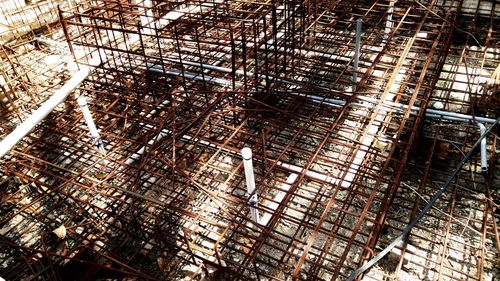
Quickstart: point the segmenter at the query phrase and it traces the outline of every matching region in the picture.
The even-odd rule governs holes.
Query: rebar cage
[[[33,107],[24,96],[40,102],[77,71],[98,57],[100,62],[80,86],[1,161],[3,173],[0,223],[2,276],[11,279],[66,280],[81,271],[80,281],[103,278],[169,280],[183,279],[228,280],[343,280],[397,235],[431,196],[480,134],[474,124],[435,113],[445,111],[494,118],[498,112],[498,30],[498,4],[480,0],[475,8],[466,1],[359,1],[136,1],[84,1],[59,8],[60,21],[40,34],[22,35],[15,45],[3,47],[2,61],[20,60],[43,51],[57,54],[63,61],[47,73],[46,95],[31,94],[25,83],[44,84],[15,72],[16,62],[2,68],[4,75],[12,80],[5,113],[19,117],[2,123],[3,134],[9,133]],[[496,134],[488,139],[490,167],[488,174],[481,173],[477,156],[461,174],[453,187],[413,233],[384,260],[365,275],[366,280],[399,277],[403,279],[480,280],[498,275],[497,192],[494,187],[499,181]],[[258,206],[250,205],[240,151],[244,147],[252,147]],[[107,153],[97,151],[74,97],[85,96]],[[362,19],[358,60],[356,53],[356,20]],[[251,220],[252,207],[261,215],[258,222]]]

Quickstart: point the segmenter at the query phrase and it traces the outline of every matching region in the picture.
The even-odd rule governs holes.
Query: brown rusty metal
[[[120,277],[156,280],[209,277],[214,279],[247,280],[334,280],[345,278],[379,250],[392,234],[403,229],[446,173],[441,162],[455,160],[459,151],[466,150],[477,133],[472,124],[424,120],[425,109],[441,102],[446,109],[487,101],[491,92],[473,92],[475,78],[473,71],[490,72],[496,61],[489,62],[488,48],[471,49],[452,42],[462,14],[460,1],[397,2],[393,14],[393,29],[383,41],[388,1],[230,1],[225,3],[194,1],[83,1],[72,9],[60,8],[60,21],[45,32],[66,48],[43,48],[85,65],[96,54],[107,59],[75,90],[86,98],[106,149],[105,156],[95,149],[73,94],[0,162],[9,180],[2,183],[0,207],[1,244],[10,249],[1,255],[0,262],[29,270],[26,276],[58,279],[73,262],[88,265],[87,273],[112,272]],[[430,279],[453,279],[453,273],[476,281],[491,270],[492,256],[488,239],[499,240],[495,217],[495,199],[491,189],[495,176],[490,171],[483,200],[464,193],[468,185],[483,187],[473,169],[476,160],[462,173],[439,210],[429,213],[428,224],[420,224],[395,255],[395,274],[407,274],[407,264],[428,274]],[[252,147],[258,208],[262,221],[258,224],[251,220],[240,149],[246,146]],[[2,70],[22,91],[21,78],[36,67],[24,61],[28,55],[19,51],[34,39],[26,38],[26,42],[7,44],[14,52],[0,59],[22,63],[21,70]],[[351,82],[356,19],[363,18],[363,25],[359,77],[355,93]],[[461,77],[465,74],[465,101],[454,100],[456,87],[443,85],[463,82]],[[452,266],[456,254],[478,258],[459,269]],[[363,276],[377,281],[390,275],[376,267]],[[50,232],[64,224],[68,237],[57,242]],[[414,251],[414,244],[418,239],[433,255]],[[465,113],[491,116],[493,109],[474,109]],[[461,209],[468,208],[483,215],[464,218]],[[47,96],[65,82],[63,78],[43,92]],[[495,41],[499,35],[489,28],[484,41]],[[45,73],[48,81],[67,72],[63,70]],[[435,151],[440,144],[447,145],[446,154]],[[0,274],[13,278],[13,271],[1,270]],[[31,108],[19,100],[19,111]],[[45,263],[32,259],[40,253]],[[485,12],[476,11],[474,17],[479,19]],[[2,121],[2,129],[14,126]],[[416,261],[407,261],[406,255],[413,255]],[[499,146],[489,139],[490,148]]]

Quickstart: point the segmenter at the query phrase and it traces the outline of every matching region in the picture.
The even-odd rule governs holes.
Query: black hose
[[[438,191],[434,195],[428,203],[418,215],[414,219],[403,231],[396,239],[383,250],[362,266],[353,272],[351,274],[347,279],[347,281],[352,281],[356,278],[374,265],[387,254],[410,233],[412,229],[422,218],[431,208],[438,199],[447,189],[451,183],[454,178],[458,175],[461,170],[463,166],[477,151],[477,147],[479,147],[482,139],[484,139],[493,128],[500,122],[500,118],[498,118],[480,137],[476,142],[472,148],[465,156],[446,181]]]

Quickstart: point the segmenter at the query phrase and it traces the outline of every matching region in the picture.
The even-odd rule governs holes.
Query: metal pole
[[[361,40],[362,24],[362,20],[361,18],[357,20],[356,25],[356,41],[354,62],[353,71],[353,91],[355,91],[356,90],[357,78],[358,67],[359,63],[360,50]]]

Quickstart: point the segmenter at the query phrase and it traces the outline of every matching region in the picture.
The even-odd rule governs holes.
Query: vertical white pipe
[[[253,169],[252,156],[252,150],[248,147],[246,147],[241,150],[241,155],[243,159],[245,175],[248,195],[250,195],[254,192],[255,186],[255,182]]]
[[[388,11],[388,13],[386,23],[384,38],[384,41],[388,41],[387,40],[391,31],[393,27],[393,23],[392,19],[393,15],[394,7],[395,0],[390,0]]]
[[[99,134],[91,114],[88,108],[87,103],[84,97],[80,96],[77,99],[78,105],[79,105],[84,117],[86,123],[92,137],[92,138],[95,142],[95,144],[99,151],[103,154],[105,154],[105,150]]]
[[[480,149],[481,165],[481,169],[484,173],[485,172],[488,170],[487,155],[487,141],[486,137],[481,140]],[[480,129],[480,134],[481,136],[485,133],[486,129],[486,128],[482,123],[478,123],[479,131]]]
[[[251,211],[252,219],[255,223],[259,222],[258,210],[255,208],[258,204],[258,196],[255,194],[253,194],[255,189],[255,181],[253,168],[252,157],[252,150],[248,147],[246,147],[241,150],[241,155],[243,159],[244,169],[248,196],[251,196],[249,200],[249,204],[251,205]]]
[[[356,30],[355,53],[353,71],[353,90],[356,90],[357,78],[357,74],[359,62],[360,50],[361,40],[362,24],[362,20],[361,18],[357,20],[356,25]]]
[[[65,100],[65,99],[90,73],[92,69],[91,67],[83,66],[80,71],[79,71],[72,76],[70,80],[59,89],[24,121],[24,122],[17,126],[15,130],[5,137],[0,143],[0,158],[10,151],[10,150],[39,123],[48,115],[49,115],[56,106]],[[97,65],[101,62],[98,56],[92,59],[89,63],[93,66]]]

